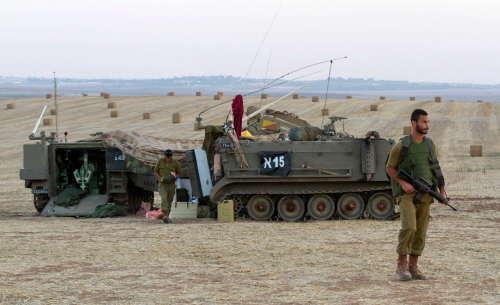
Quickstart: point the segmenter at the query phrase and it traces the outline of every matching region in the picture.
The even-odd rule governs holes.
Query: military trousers
[[[399,205],[400,218],[401,222],[401,227],[398,238],[398,245],[396,251],[399,255],[422,255],[425,246],[425,242],[430,216],[430,206],[434,199],[429,194],[425,194],[419,204],[414,204],[413,202],[416,192],[405,194],[396,198],[396,201]]]
[[[161,210],[165,213],[169,213],[171,209],[171,205],[175,194],[176,183],[168,184],[164,184],[160,183],[158,186],[158,191],[161,198]]]

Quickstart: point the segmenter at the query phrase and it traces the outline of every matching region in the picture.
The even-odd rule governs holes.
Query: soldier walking
[[[428,278],[419,271],[417,264],[419,256],[421,256],[425,246],[425,240],[430,217],[430,205],[433,201],[433,197],[426,192],[419,204],[414,204],[414,200],[417,193],[410,184],[396,176],[398,170],[403,169],[414,177],[422,177],[427,181],[432,184],[432,188],[444,198],[446,198],[444,187],[444,179],[437,159],[438,151],[436,144],[429,138],[425,136],[429,130],[430,122],[427,112],[421,109],[415,109],[411,116],[412,131],[410,135],[406,136],[392,148],[386,167],[386,171],[391,180],[393,194],[399,207],[401,222],[401,227],[398,238],[397,252],[398,256],[396,272],[401,280],[424,280]]]
[[[170,149],[164,151],[165,156],[157,161],[154,170],[154,174],[159,180],[158,191],[160,195],[161,199],[161,209],[163,213],[163,223],[171,223],[169,215],[171,208],[171,204],[173,200],[175,193],[176,184],[175,183],[181,171],[179,161],[172,159],[173,153]]]

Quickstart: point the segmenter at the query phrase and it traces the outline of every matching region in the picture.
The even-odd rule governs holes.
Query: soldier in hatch
[[[175,183],[181,171],[180,165],[177,161],[172,159],[173,153],[170,149],[164,151],[165,157],[158,160],[155,166],[154,171],[155,176],[159,179],[158,191],[161,197],[161,209],[163,213],[163,223],[171,223],[169,216],[172,201],[175,194],[176,185]]]
[[[418,258],[423,252],[430,215],[430,205],[433,201],[432,195],[426,193],[419,204],[413,204],[416,193],[412,185],[395,176],[399,169],[403,169],[415,177],[422,177],[433,185],[433,189],[439,192],[442,197],[446,198],[444,187],[444,179],[437,159],[438,151],[436,146],[430,138],[425,137],[429,129],[430,121],[427,112],[421,109],[415,109],[411,116],[412,133],[405,137],[392,148],[386,167],[387,174],[391,177],[392,189],[393,194],[399,207],[401,222],[401,228],[398,238],[398,245],[396,251],[399,255],[396,272],[401,280],[424,280],[428,278],[418,270],[417,264]]]

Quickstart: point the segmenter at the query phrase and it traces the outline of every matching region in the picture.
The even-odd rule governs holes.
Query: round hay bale
[[[329,113],[329,109],[321,109],[321,115],[323,116],[327,116],[331,115]]]
[[[293,99],[299,99],[299,94],[293,94]]]
[[[57,110],[55,109],[51,109],[50,111],[50,115],[58,115],[59,113],[58,108]]]
[[[374,104],[375,105],[370,105],[370,111],[378,111],[378,105]]]
[[[221,95],[217,94],[215,95],[214,96],[214,100],[220,100],[221,99]]]
[[[111,111],[110,114],[111,117],[119,117],[119,111]]]
[[[168,96],[175,96],[175,92],[170,92],[169,91]]]
[[[319,96],[313,96],[312,98],[312,102],[319,102]]]
[[[441,102],[441,97],[435,97],[435,102]]]
[[[49,99],[53,97],[52,94],[46,94],[46,99]]]
[[[380,100],[386,100],[386,97],[384,96],[380,96]]]
[[[484,101],[480,100],[477,100],[478,103],[482,103]]]
[[[202,92],[196,92],[196,96],[202,96]]]
[[[263,99],[267,99],[269,96],[269,94],[262,94],[261,97]]]
[[[15,103],[10,103],[12,104],[7,104],[6,107],[8,109],[15,109],[16,107]]]
[[[143,119],[151,119],[151,113],[143,113]]]
[[[410,99],[409,97],[410,101],[414,101],[417,99],[414,97],[410,97]]]
[[[116,108],[116,102],[109,102],[108,104],[108,108]]]
[[[46,118],[48,119],[43,119],[43,125],[46,126],[51,126],[53,121],[52,118]]]
[[[346,96],[346,99],[352,99],[352,96]]]
[[[110,94],[109,93],[105,93],[103,97],[105,98],[103,99],[109,99],[110,98]]]
[[[100,97],[103,97],[107,94],[105,92],[101,92],[100,95]]]

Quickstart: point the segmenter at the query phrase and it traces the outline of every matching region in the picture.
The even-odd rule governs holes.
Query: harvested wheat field
[[[28,137],[44,105],[49,105],[44,118],[53,118],[53,126],[40,126],[39,130],[55,131],[55,116],[50,116],[49,109],[55,109],[52,102],[41,98],[0,99],[0,117],[2,134],[0,156],[0,304],[9,304],[337,304],[500,304],[500,207],[500,142],[498,138],[500,126],[500,104],[426,101],[329,99],[326,103],[330,115],[348,117],[344,125],[345,131],[360,137],[370,130],[376,130],[385,138],[400,139],[413,109],[422,108],[429,112],[431,121],[430,137],[438,144],[443,171],[447,181],[447,191],[457,212],[436,203],[432,207],[432,215],[425,252],[418,263],[429,280],[400,282],[394,272],[397,258],[395,251],[399,221],[356,220],[352,221],[262,222],[239,220],[232,223],[220,223],[210,219],[176,220],[170,225],[133,216],[107,219],[92,219],[41,217],[35,212],[30,191],[19,178],[19,170],[22,166],[22,145],[29,142]],[[202,140],[203,132],[194,130],[194,119],[201,111],[218,103],[212,96],[122,97],[112,96],[108,99],[96,97],[59,97],[59,133],[69,132],[69,141],[84,139],[97,131],[126,130],[154,136]],[[316,127],[328,122],[320,116],[324,102],[312,103],[310,98],[293,99],[289,98],[271,108],[295,113]],[[224,121],[231,107],[229,103],[204,113],[203,124],[217,124]],[[483,145],[483,157],[470,157],[470,145]],[[260,106],[260,97],[245,98],[245,106]],[[181,113],[181,123],[172,124],[172,113]],[[110,117],[111,110],[120,112],[118,117]],[[108,102],[116,102],[116,108],[108,109]],[[143,113],[151,113],[151,119],[143,119]],[[265,103],[273,102],[278,97],[269,97]],[[7,104],[16,104],[15,109],[7,109]],[[371,105],[377,105],[377,111],[370,111]]]

